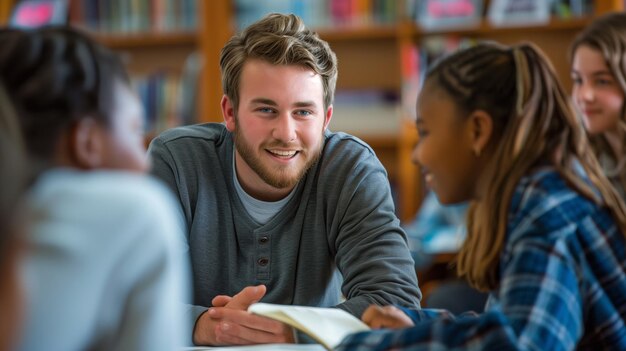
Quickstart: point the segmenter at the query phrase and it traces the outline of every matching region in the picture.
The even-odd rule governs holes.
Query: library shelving
[[[10,16],[11,10],[14,4],[14,0],[6,0],[1,2],[0,3],[0,24],[3,25],[7,24]]]
[[[566,55],[567,48],[574,35],[595,17],[606,12],[623,10],[623,1],[611,0],[594,0],[594,12],[588,16],[580,18],[552,19],[548,24],[510,27],[495,27],[482,18],[479,25],[471,28],[430,31],[423,30],[411,19],[398,15],[394,20],[381,23],[366,21],[352,24],[326,25],[316,28],[321,37],[328,41],[337,55],[339,63],[338,94],[344,90],[373,90],[394,91],[398,94],[402,94],[405,81],[402,70],[403,60],[403,46],[418,45],[423,41],[437,36],[452,37],[467,37],[479,40],[494,40],[509,44],[525,40],[537,43],[552,60],[560,77],[566,86],[570,87],[569,68]],[[187,33],[175,34],[157,39],[159,35],[136,41],[132,37],[116,43],[114,39],[106,39],[115,47],[143,51],[153,49],[163,54],[182,42],[202,53],[204,63],[199,80],[200,88],[198,94],[198,122],[222,122],[219,104],[222,94],[218,63],[220,50],[229,37],[237,30],[236,2],[232,0],[198,1],[198,25],[195,35]],[[380,116],[383,132],[362,131],[358,122],[360,116],[353,116],[354,122],[346,131],[359,136],[371,145],[387,169],[396,197],[399,216],[404,221],[413,217],[419,207],[423,193],[421,177],[418,167],[412,164],[410,156],[417,141],[417,135],[414,124],[399,101],[398,112],[392,116]],[[395,10],[401,12],[404,5],[398,5]],[[337,116],[341,106],[335,106]],[[344,125],[350,125],[350,121],[344,121]],[[179,34],[180,40],[173,40]]]
[[[128,69],[132,79],[146,110],[148,140],[165,129],[179,125],[197,122],[197,115],[202,115],[197,106],[190,106],[202,93],[198,91],[201,60],[195,57],[201,55],[199,47],[201,32],[198,23],[206,20],[202,17],[206,12],[198,10],[203,1],[192,0],[69,0],[69,21],[72,25],[90,32],[94,37],[105,45],[120,53]]]
[[[422,29],[412,20],[400,16],[392,23],[369,23],[352,25],[324,26],[317,30],[321,37],[329,42],[338,57],[339,64],[338,95],[342,90],[369,89],[391,90],[402,94],[404,81],[402,70],[402,46],[420,45],[424,41],[434,37],[466,37],[478,40],[493,40],[508,44],[524,41],[532,41],[541,47],[553,62],[559,75],[566,87],[570,88],[569,67],[566,55],[568,46],[575,34],[597,16],[606,12],[623,10],[623,1],[594,0],[594,12],[585,17],[564,19],[553,18],[548,24],[510,27],[495,27],[482,18],[479,25],[471,28],[428,31]],[[411,163],[410,156],[418,138],[411,118],[402,117],[407,113],[399,107],[400,117],[381,116],[381,123],[390,124],[385,118],[392,118],[397,130],[390,133],[386,127],[382,133],[360,132],[359,116],[353,116],[355,122],[347,131],[359,136],[371,145],[385,166],[395,190],[400,218],[406,221],[413,217],[419,206],[423,193],[421,177],[418,168]],[[202,80],[205,92],[210,92],[204,97],[203,120],[208,121],[221,120],[219,105],[221,90],[217,60],[223,44],[234,31],[236,18],[235,3],[230,0],[213,0],[203,11],[211,11],[212,22],[201,25],[201,39],[207,65]],[[335,111],[339,113],[340,106],[335,106]]]
[[[358,6],[369,3],[378,6],[392,6],[395,15],[383,21],[367,21],[337,25],[325,25],[316,28],[322,38],[328,41],[338,57],[339,69],[337,92],[357,90],[391,91],[400,96],[395,113],[381,117],[380,123],[386,128],[369,127],[365,132],[358,122],[360,116],[347,117],[340,125],[347,131],[360,137],[371,145],[387,169],[395,193],[400,218],[406,221],[413,217],[419,206],[423,192],[419,169],[411,163],[410,156],[418,138],[408,110],[412,108],[415,92],[406,94],[406,79],[402,68],[406,48],[416,47],[433,38],[472,38],[476,40],[494,40],[507,44],[530,40],[541,47],[551,59],[566,88],[571,86],[566,51],[574,35],[595,17],[607,12],[624,10],[624,0],[593,0],[593,12],[582,18],[552,19],[546,24],[502,28],[491,25],[485,18],[481,19],[478,25],[470,28],[424,31],[411,17],[402,15],[407,0],[350,0]],[[197,75],[196,110],[197,122],[221,122],[220,101],[222,94],[218,60],[221,48],[238,27],[235,0],[188,0],[194,6],[195,26],[182,29],[170,28],[166,30],[152,28],[142,31],[123,34],[109,31],[96,31],[96,37],[109,46],[124,53],[130,70],[134,74],[142,75],[163,71],[181,76],[190,53],[199,52],[203,66]],[[139,3],[158,4],[166,7],[179,2],[172,0],[132,0],[131,4]],[[0,6],[0,20],[7,20],[7,7]],[[121,6],[128,6],[126,0],[111,0]],[[90,2],[86,0],[71,0],[72,4]],[[339,116],[341,106],[335,106],[335,111]],[[333,0],[319,1],[330,5]],[[247,1],[255,5],[262,2]],[[102,0],[94,1],[98,3],[108,3]]]

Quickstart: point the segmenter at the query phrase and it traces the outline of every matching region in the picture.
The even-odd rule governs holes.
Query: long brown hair
[[[571,63],[576,51],[581,46],[587,46],[598,51],[603,57],[607,66],[618,83],[624,95],[626,96],[626,13],[621,12],[607,14],[595,20],[577,36],[571,45],[569,53]],[[603,154],[612,158],[615,164],[615,169],[604,169],[613,183],[619,188],[626,192],[626,154],[615,154],[604,134],[590,136],[591,143],[597,155]],[[623,103],[618,127],[618,131],[622,145],[622,150],[626,150],[626,97]]]
[[[578,191],[598,204],[608,207],[622,231],[626,234],[626,206],[604,174],[589,144],[584,128],[575,115],[570,100],[561,86],[549,61],[539,49],[531,44],[522,44],[511,48],[495,44],[484,43],[458,52],[437,63],[428,73],[426,78],[430,84],[436,84],[447,92],[460,111],[467,113],[481,109],[491,116],[495,128],[489,145],[494,151],[493,156],[481,177],[481,183],[485,184],[480,200],[471,204],[468,216],[468,235],[460,251],[457,262],[457,272],[468,279],[471,285],[481,290],[491,290],[498,286],[500,256],[504,245],[510,202],[515,188],[522,177],[541,162],[549,162]],[[590,186],[574,172],[574,163],[580,163],[591,181]]]

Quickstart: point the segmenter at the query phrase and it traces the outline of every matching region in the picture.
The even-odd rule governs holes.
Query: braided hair
[[[426,81],[444,90],[464,115],[476,110],[483,110],[491,116],[494,127],[490,145],[495,152],[479,182],[481,200],[471,204],[468,216],[468,235],[460,251],[457,262],[457,272],[468,279],[471,285],[481,290],[490,290],[497,287],[500,255],[504,246],[510,202],[515,188],[522,177],[539,164],[550,163],[580,193],[610,210],[622,231],[626,235],[626,208],[621,198],[604,174],[590,146],[583,127],[576,116],[570,101],[549,61],[539,49],[531,44],[523,44],[509,48],[491,43],[484,43],[456,53],[445,58],[427,72]],[[592,183],[588,184],[575,173],[575,164],[581,164]]]
[[[76,122],[87,117],[93,118],[104,126],[110,126],[113,104],[114,84],[117,80],[129,85],[129,79],[119,58],[112,52],[76,30],[68,27],[48,27],[34,30],[0,29],[0,80],[4,85],[17,114],[28,153],[31,157],[46,162],[50,160],[61,135]]]

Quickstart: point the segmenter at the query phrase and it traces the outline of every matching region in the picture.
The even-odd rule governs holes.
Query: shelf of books
[[[198,39],[196,31],[182,31],[180,32],[143,33],[113,34],[96,34],[97,39],[109,47],[115,49],[127,49],[146,48],[151,47],[158,48],[178,46],[196,47]]]
[[[550,57],[560,78],[567,88],[571,85],[567,53],[569,44],[578,31],[582,30],[595,17],[608,10],[597,10],[597,3],[602,1],[581,0],[546,2],[548,1],[522,1],[492,0],[486,3],[482,1],[432,1],[409,1],[404,26],[399,42],[400,57],[402,68],[402,104],[405,121],[411,121],[415,118],[413,110],[423,76],[430,64],[449,52],[473,45],[482,40],[491,40],[506,44],[514,44],[524,41],[534,42]],[[405,192],[415,195],[415,198],[407,197],[402,199],[402,218],[406,220],[412,211],[407,209],[417,209],[419,205],[418,199],[424,192],[418,168],[410,164],[410,150],[417,141],[416,131],[410,129],[411,124],[403,123],[398,150],[400,162],[400,181]],[[459,8],[451,8],[453,2]],[[612,6],[611,10],[620,9]]]
[[[422,28],[416,23],[413,27],[415,38],[419,38],[437,35],[452,35],[475,36],[487,36],[495,34],[499,34],[504,35],[514,33],[521,33],[528,34],[534,32],[539,32],[543,33],[552,31],[573,30],[579,30],[586,26],[591,20],[591,15],[587,15],[583,17],[567,18],[551,17],[546,23],[542,24],[532,23],[524,24],[520,24],[513,26],[501,26],[493,24],[487,19],[481,19],[475,26],[464,28],[453,27],[447,28],[438,28],[430,30],[426,30]]]
[[[603,12],[619,9],[618,1],[608,0],[612,3],[609,7],[604,0],[513,1],[509,0],[327,0],[323,1],[303,0],[276,0],[264,2],[252,0],[232,0],[227,2],[231,7],[234,28],[241,29],[270,12],[295,13],[327,40],[338,56],[339,74],[331,129],[351,133],[363,139],[372,146],[388,171],[391,183],[395,188],[398,212],[402,220],[409,220],[418,208],[424,191],[419,170],[411,161],[412,151],[418,140],[414,124],[415,103],[423,73],[432,61],[449,52],[482,40],[494,40],[509,44],[525,40],[534,41],[545,50],[557,67],[559,75],[569,85],[569,72],[565,54],[570,41],[593,17]]]
[[[135,88],[144,106],[146,113],[146,132],[149,140],[163,130],[180,125],[197,122],[196,98],[201,58],[197,52],[198,44],[198,0],[70,0],[69,5],[69,20],[72,25],[84,29],[105,45],[119,52],[127,65]]]
[[[332,27],[320,28],[316,30],[323,39],[332,43],[337,43],[343,41],[368,40],[387,39],[393,39],[397,37],[398,26],[395,24],[357,24],[353,25],[346,25],[339,27]]]
[[[525,40],[536,42],[553,61],[561,78],[569,86],[569,71],[566,56],[567,48],[573,36],[596,16],[609,11],[624,10],[624,0],[489,0],[275,0],[269,1],[247,0],[66,0],[69,5],[69,16],[72,23],[93,32],[99,40],[122,53],[148,112],[149,126],[152,135],[172,126],[198,122],[221,121],[219,102],[222,94],[218,59],[220,50],[231,35],[270,12],[295,13],[327,40],[338,56],[339,73],[333,119],[331,129],[356,135],[371,145],[387,169],[396,194],[398,212],[402,220],[409,220],[418,209],[423,191],[418,167],[411,163],[410,156],[417,139],[414,123],[415,103],[423,73],[436,58],[452,50],[483,40],[494,40],[509,44]],[[7,4],[15,0],[1,0],[0,5],[0,19],[9,17]]]

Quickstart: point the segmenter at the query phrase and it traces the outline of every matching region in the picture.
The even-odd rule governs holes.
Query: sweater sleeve
[[[418,288],[414,264],[407,246],[406,236],[395,213],[388,179],[385,170],[373,153],[369,152],[351,167],[348,174],[348,181],[341,187],[336,216],[339,220],[336,237],[334,241],[336,263],[344,278],[342,291],[347,300],[338,306],[359,317],[370,304],[383,305],[393,304],[405,307],[420,308],[421,293]]]

